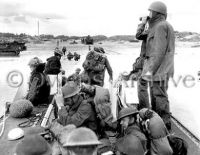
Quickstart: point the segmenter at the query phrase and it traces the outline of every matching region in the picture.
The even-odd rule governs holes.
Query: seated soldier
[[[72,81],[69,81],[62,87],[62,91],[64,100],[64,106],[63,106],[59,109],[58,113],[59,119],[58,117],[58,122],[63,125],[73,124],[77,127],[83,126],[91,129],[96,132],[97,132],[97,119],[95,111],[92,104],[89,102],[81,95],[80,91],[81,89],[79,85]]]
[[[95,133],[90,129],[83,127],[79,127],[81,128],[74,129],[69,135],[66,139],[66,143],[62,146],[68,150],[69,154],[70,155],[96,155],[97,153],[97,148],[101,143],[98,139]]]
[[[34,135],[28,135],[23,138],[25,139],[23,139],[17,144],[16,149],[14,155],[52,155],[52,151],[51,147],[43,137],[39,135],[35,134],[36,135],[32,134]]]
[[[150,151],[151,155],[172,155],[173,153],[172,149],[169,143],[167,136],[168,136],[168,132],[166,127],[161,117],[155,112],[154,111],[147,108],[144,108],[139,111],[139,115],[142,120],[143,131],[145,132],[147,136],[150,141]]]
[[[50,88],[50,84],[48,76],[45,74],[43,72],[45,68],[45,63],[43,63],[36,57],[32,59],[31,59],[28,65],[30,66],[31,70],[31,74],[29,82],[29,88],[28,93],[25,98],[32,102],[33,105],[36,106],[40,104],[48,103],[49,102]]]
[[[146,147],[147,143],[147,140],[145,135],[141,131],[137,122],[137,116],[138,112],[137,109],[133,108],[123,108],[119,113],[118,121],[119,121],[122,128],[121,135],[120,133],[121,138],[118,139],[116,145],[117,151],[124,155],[144,155],[147,151]]]

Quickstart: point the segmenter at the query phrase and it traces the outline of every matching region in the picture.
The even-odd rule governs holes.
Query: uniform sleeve
[[[150,59],[151,59],[151,63],[149,67],[150,67],[150,71],[154,73],[156,72],[162,62],[164,57],[166,53],[167,45],[167,32],[164,26],[165,25],[160,25],[156,28],[155,32],[154,37],[152,50],[149,55]]]
[[[145,24],[139,24],[137,30],[136,35],[136,39],[141,40],[146,40],[147,38],[147,33],[144,32],[145,26]]]
[[[38,93],[38,89],[39,79],[38,77],[34,77],[33,80],[30,85],[29,91],[27,97],[28,100],[32,102],[34,100]]]
[[[68,116],[67,120],[67,124],[73,124],[77,127],[81,126],[84,122],[84,121],[90,117],[92,110],[92,108],[90,104],[88,103],[86,102],[88,101],[83,101],[78,109],[76,113],[71,116]]]
[[[109,62],[107,58],[106,57],[105,65],[109,75],[112,80],[113,78],[113,72]]]

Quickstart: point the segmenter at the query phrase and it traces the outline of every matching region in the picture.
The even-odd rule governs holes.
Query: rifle
[[[55,95],[52,100],[50,105],[49,105],[44,117],[41,123],[42,128],[43,127],[46,127],[47,125],[47,123],[50,117],[51,113],[52,112],[55,100]]]

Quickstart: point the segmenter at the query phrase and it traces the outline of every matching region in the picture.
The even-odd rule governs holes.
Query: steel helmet
[[[45,140],[44,138],[38,135],[28,135],[24,137],[24,139],[18,143],[16,147],[16,151],[15,151],[17,155],[50,155],[52,154],[52,150],[50,146]]]
[[[61,56],[63,56],[63,52],[57,48],[54,50],[54,53],[56,53],[60,55]]]
[[[11,140],[16,140],[22,138],[24,135],[24,131],[20,128],[13,128],[15,129],[11,129],[8,133],[8,140],[13,141]]]
[[[167,15],[167,7],[166,6],[163,2],[159,1],[155,1],[157,2],[153,2],[149,7],[149,11],[150,10],[166,15]]]
[[[99,53],[105,53],[104,49],[101,47],[94,47],[94,51],[95,51]]]
[[[40,63],[42,63],[42,60],[37,57],[35,57],[31,59],[28,64],[30,66],[35,66],[39,64]]]
[[[18,118],[23,118],[29,116],[33,110],[33,104],[28,100],[24,99],[20,99],[16,101],[15,101],[11,104],[9,109],[10,115],[11,117]]]
[[[128,108],[124,108],[119,112],[118,119],[119,120],[120,120],[125,117],[130,115],[137,114],[138,114],[138,110],[136,108],[132,107],[126,107]]]
[[[68,82],[61,88],[63,95],[64,98],[68,98],[73,96],[79,93],[81,89],[79,85],[77,85],[74,81],[70,81]]]
[[[105,53],[104,48],[100,47],[99,46],[99,51],[100,49],[101,53]]]
[[[74,71],[79,72],[82,70],[79,68],[78,68]]]
[[[84,127],[79,127],[81,128],[77,128],[72,131],[68,137],[67,136],[66,143],[62,146],[67,147],[84,146],[98,145],[102,144],[101,143],[98,139],[96,135],[91,129]]]

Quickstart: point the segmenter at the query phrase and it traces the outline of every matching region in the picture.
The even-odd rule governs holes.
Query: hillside
[[[47,34],[43,34],[39,36],[33,36],[25,34],[20,34],[4,33],[0,33],[0,40],[3,41],[7,41],[20,40],[26,42],[37,42],[48,41],[56,39],[64,41],[71,40],[79,40],[86,36],[68,36],[62,35],[56,36]],[[134,42],[138,42],[134,35],[116,35],[108,37],[104,35],[94,35],[96,36],[92,36],[95,42],[108,41],[125,41]],[[195,32],[181,32],[175,31],[176,39],[177,41],[186,42],[200,42],[200,34]]]

